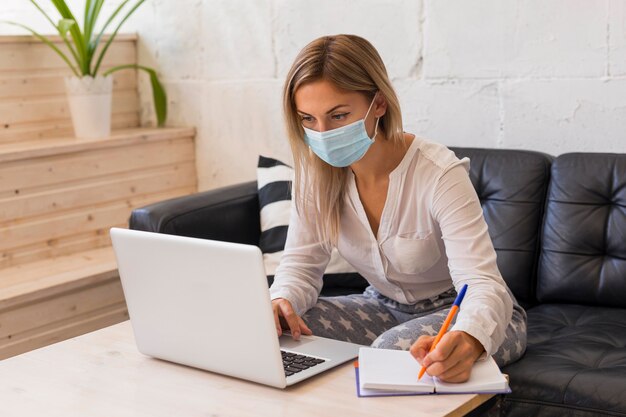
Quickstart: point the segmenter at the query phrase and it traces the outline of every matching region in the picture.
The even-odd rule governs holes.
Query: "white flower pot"
[[[112,75],[104,76],[99,75],[94,78],[90,76],[84,76],[80,78],[72,76],[65,78],[65,83],[74,130],[76,137],[90,139],[108,137],[111,131],[112,91]]]

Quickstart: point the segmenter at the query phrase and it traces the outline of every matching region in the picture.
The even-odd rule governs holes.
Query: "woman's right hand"
[[[290,330],[292,336],[294,340],[299,340],[300,334],[312,335],[312,332],[304,322],[295,312],[291,304],[288,300],[281,298],[272,300],[272,305],[275,321],[276,328],[278,336],[281,336],[283,329]]]

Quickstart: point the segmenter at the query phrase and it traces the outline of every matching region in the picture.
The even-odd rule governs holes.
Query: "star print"
[[[364,300],[363,300],[359,297],[353,297],[355,298],[351,298],[353,302],[361,306],[364,306],[365,304]]]
[[[519,340],[515,342],[516,349],[516,353],[519,354],[523,353],[522,352],[522,346],[520,341]]]
[[[502,358],[505,363],[510,361],[511,359],[510,355],[510,351],[507,349],[503,349],[503,351]]]
[[[398,341],[393,345],[396,346],[403,350],[408,350],[412,344],[412,343],[411,339],[399,338],[398,337]]]
[[[338,308],[342,309],[344,308],[343,304],[340,301],[333,299],[328,299],[327,301],[331,303],[337,307],[340,307]]]
[[[395,327],[394,326],[394,330],[400,332],[404,330],[408,330],[411,328],[407,325],[405,324],[403,324]]]
[[[316,307],[325,312],[329,311],[328,310],[328,307],[322,303],[318,303],[316,306]]]
[[[422,329],[423,332],[431,336],[436,334],[438,332],[431,326],[433,325],[422,325],[421,329]]]
[[[388,313],[384,313],[380,312],[376,314],[379,317],[385,322],[391,321],[390,316]]]
[[[366,333],[365,336],[370,340],[374,340],[378,337],[375,334],[368,329],[366,329]]]
[[[327,320],[322,317],[320,317],[319,322],[323,325],[326,330],[332,329],[332,324],[331,322]]]
[[[435,314],[438,316],[443,318],[448,316],[450,310],[448,309],[444,310],[443,310]]]
[[[362,319],[360,320],[365,320],[372,321],[367,313],[366,313],[359,308],[354,312]]]
[[[339,323],[343,325],[344,326],[346,330],[354,330],[352,327],[351,322],[342,317],[341,319],[340,317]]]

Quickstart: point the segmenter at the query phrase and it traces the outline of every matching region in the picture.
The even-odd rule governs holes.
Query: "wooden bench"
[[[194,135],[194,128],[139,128],[139,105],[136,71],[118,72],[114,80],[112,137],[95,140],[80,140],[73,137],[69,113],[62,77],[70,73],[55,53],[30,36],[2,36],[0,40],[0,359],[113,324],[128,318],[109,234],[109,227],[127,227],[131,210],[150,203],[197,192]],[[111,46],[104,67],[135,62],[137,37],[133,35],[121,35]],[[62,46],[60,39],[55,38],[57,45]]]

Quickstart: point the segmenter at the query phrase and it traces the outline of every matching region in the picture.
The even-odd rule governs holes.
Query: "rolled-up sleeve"
[[[458,292],[463,284],[468,284],[468,289],[452,330],[462,330],[476,338],[483,346],[488,355],[494,354],[505,338],[505,332],[512,316],[513,302],[496,264],[496,255],[483,214],[479,199],[468,175],[469,160],[465,158],[459,162],[452,165],[441,174],[433,191],[431,207],[433,217],[439,224],[444,242],[450,273],[455,287]]]

